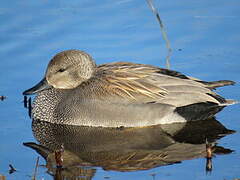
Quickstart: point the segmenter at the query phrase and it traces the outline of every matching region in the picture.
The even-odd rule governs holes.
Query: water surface
[[[99,1],[95,0],[71,1],[62,0],[58,1],[13,0],[2,2],[0,10],[0,42],[1,46],[0,53],[1,60],[0,83],[0,94],[8,98],[0,103],[0,135],[1,139],[0,152],[0,173],[10,179],[31,179],[38,154],[30,149],[22,145],[23,142],[34,142],[35,140],[32,134],[31,121],[22,102],[22,91],[32,86],[42,78],[49,59],[57,52],[68,49],[78,49],[85,50],[94,57],[98,64],[116,61],[129,61],[155,65],[164,67],[167,51],[156,20],[145,1],[127,0],[112,1],[108,0]],[[171,68],[184,73],[207,81],[225,79],[231,79],[238,83],[234,86],[222,88],[216,91],[225,97],[239,100],[240,88],[239,84],[240,70],[239,55],[240,33],[240,2],[233,0],[226,1],[222,0],[202,1],[179,0],[167,1],[157,0],[155,4],[159,11],[166,28],[173,50],[171,61]],[[163,166],[143,171],[127,172],[108,171],[98,168],[93,179],[103,179],[107,177],[114,179],[153,179],[152,175],[156,174],[156,179],[232,179],[240,177],[239,168],[240,155],[239,130],[239,105],[234,105],[226,108],[217,115],[217,119],[229,129],[233,129],[237,133],[224,137],[218,141],[219,145],[234,150],[234,153],[214,158],[213,170],[211,174],[205,175],[205,158],[183,161],[182,163],[169,166]],[[46,168],[40,166],[37,178],[52,179],[46,172]],[[18,171],[10,175],[8,173],[8,164],[13,165]],[[46,164],[41,157],[40,164]]]

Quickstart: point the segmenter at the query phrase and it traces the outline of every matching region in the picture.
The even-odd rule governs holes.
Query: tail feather
[[[213,89],[224,86],[233,85],[235,84],[235,82],[230,80],[220,80],[218,81],[213,81],[209,82],[203,81],[197,81],[199,82],[205,85],[206,85],[207,88]]]
[[[220,104],[220,106],[226,106],[235,104],[240,103],[238,101],[231,99],[225,99],[225,103]]]
[[[211,102],[204,102],[200,103],[192,104],[189,105],[178,107],[175,109],[175,113],[176,112],[187,120],[189,121],[198,120],[204,120],[212,117],[217,113],[222,110],[225,106],[219,106],[219,104]]]

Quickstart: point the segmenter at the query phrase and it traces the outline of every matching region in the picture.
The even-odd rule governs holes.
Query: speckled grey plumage
[[[234,103],[234,101],[226,100],[215,93],[213,89],[220,86],[231,85],[235,83],[231,81],[224,81],[207,82],[186,76],[178,72],[160,68],[149,65],[130,63],[126,62],[112,63],[96,66],[92,58],[86,52],[75,50],[68,50],[57,54],[49,63],[44,80],[35,88],[25,91],[24,94],[38,93],[34,102],[32,114],[33,119],[55,123],[76,125],[114,127],[125,126],[129,127],[148,126],[159,124],[169,124],[175,122],[184,122],[188,120],[198,120],[197,116],[205,113],[205,118],[211,117],[227,105]],[[186,113],[191,114],[192,111],[195,116],[186,117]],[[201,108],[194,108],[199,104]]]
[[[43,91],[38,94],[33,104],[32,118],[36,120],[40,120],[45,121],[56,123],[78,125],[93,126],[116,127],[125,126],[129,127],[136,126],[149,126],[154,124],[158,124],[160,123],[155,121],[160,117],[168,116],[170,114],[174,115],[173,110],[174,112],[175,107],[169,105],[163,104],[140,104],[114,103],[107,101],[103,101],[96,99],[89,99],[84,96],[85,93],[77,92],[75,97],[71,90],[61,90],[51,89],[49,90]],[[60,104],[59,102],[65,102]]]

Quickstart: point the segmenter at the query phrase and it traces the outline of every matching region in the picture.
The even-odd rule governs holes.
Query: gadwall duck
[[[159,124],[168,124],[176,122],[183,122],[204,119],[214,116],[218,112],[225,106],[236,103],[232,100],[227,100],[212,91],[215,88],[228,85],[233,85],[234,81],[225,80],[209,82],[199,80],[182,74],[178,72],[149,65],[126,62],[117,62],[105,64],[97,66],[91,56],[83,51],[75,50],[68,50],[59,53],[53,57],[48,66],[43,80],[34,87],[23,92],[24,95],[37,94],[33,104],[32,115],[32,119],[37,120],[46,121],[54,123],[74,125],[111,127],[132,127],[149,126]]]

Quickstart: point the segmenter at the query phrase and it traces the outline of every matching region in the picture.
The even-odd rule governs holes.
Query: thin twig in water
[[[206,172],[209,173],[211,172],[213,167],[212,168],[212,163],[213,149],[214,144],[213,143],[209,143],[206,137],[206,144],[205,142],[206,146]]]
[[[207,141],[207,138],[206,140],[206,157],[208,158],[212,158],[213,152],[212,147],[214,146],[212,144]]]
[[[158,12],[156,8],[154,7],[153,0],[146,0],[152,11],[155,15],[156,16],[158,21],[160,25],[161,32],[164,40],[165,40],[168,52],[167,54],[166,61],[166,66],[168,70],[170,67],[170,58],[172,51],[170,44],[170,42],[167,36],[167,34],[164,27],[163,23]]]
[[[153,180],[155,180],[156,174],[157,173],[152,173],[149,175],[153,177]]]
[[[32,179],[32,180],[36,180],[37,171],[39,162],[39,157],[38,155],[35,167],[34,172]]]

